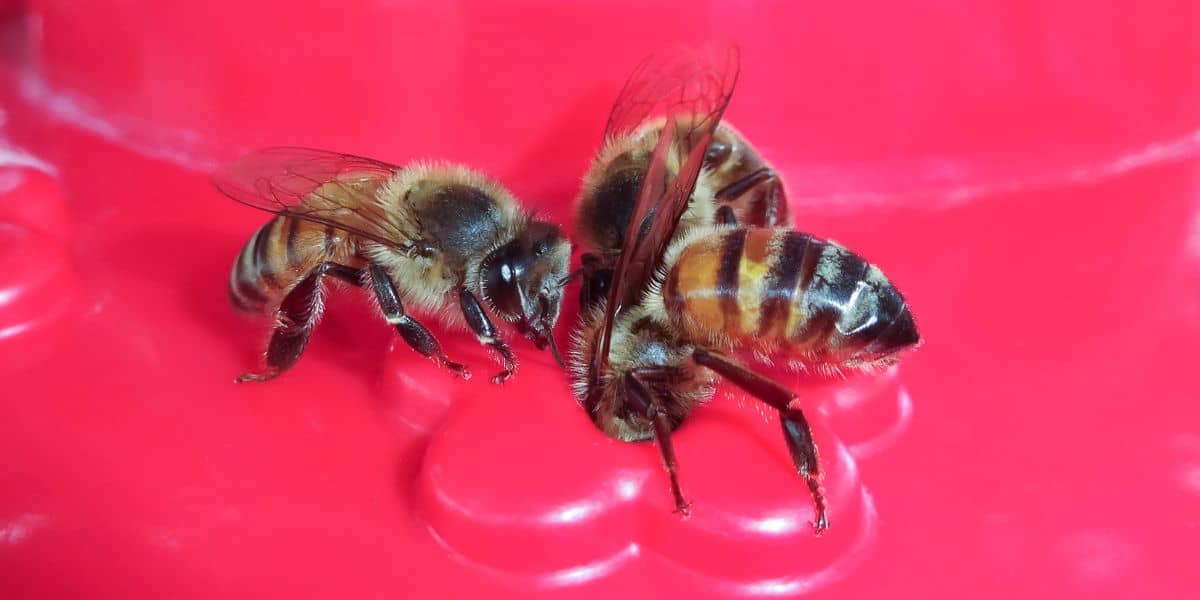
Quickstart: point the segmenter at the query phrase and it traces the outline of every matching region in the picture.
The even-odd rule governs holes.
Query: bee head
[[[557,226],[541,221],[532,221],[512,240],[496,248],[483,261],[480,272],[480,285],[485,300],[502,319],[514,324],[520,333],[535,343],[539,349],[550,347],[557,360],[562,364],[553,340],[552,333],[560,312],[562,296],[569,269],[570,243]]]

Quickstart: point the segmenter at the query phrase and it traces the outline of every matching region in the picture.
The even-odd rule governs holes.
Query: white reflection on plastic
[[[29,539],[35,531],[43,527],[49,520],[46,516],[34,513],[27,513],[7,522],[0,522],[0,544],[16,545]]]
[[[909,428],[913,413],[913,401],[906,387],[900,386],[897,393],[898,414],[895,422],[885,430],[872,438],[853,444],[849,446],[850,454],[857,459],[861,459],[876,455],[889,447]]]

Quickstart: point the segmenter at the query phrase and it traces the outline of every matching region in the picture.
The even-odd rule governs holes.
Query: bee
[[[502,368],[491,380],[499,384],[515,374],[517,361],[484,307],[543,349],[548,346],[561,364],[551,333],[558,318],[570,257],[570,244],[557,225],[537,219],[522,210],[510,192],[483,175],[461,166],[417,163],[402,167],[363,157],[305,148],[269,148],[252,153],[215,172],[212,183],[235,201],[275,214],[245,245],[233,265],[228,288],[233,306],[240,311],[274,316],[274,329],[266,351],[266,370],[242,374],[237,381],[269,381],[294,365],[301,355],[325,306],[324,282],[330,277],[371,291],[384,318],[412,348],[463,379],[471,376],[467,367],[448,358],[437,338],[409,310],[439,315],[451,324],[464,325],[497,356]]]
[[[818,535],[829,526],[818,449],[798,397],[787,387],[744,366],[741,357],[781,362],[793,368],[826,371],[853,369],[869,370],[892,364],[921,338],[904,297],[877,267],[838,244],[787,228],[728,223],[697,224],[685,230],[684,220],[698,201],[693,192],[705,167],[706,156],[736,79],[736,63],[702,63],[694,65],[695,77],[676,78],[676,87],[624,99],[642,106],[654,104],[667,113],[668,133],[655,146],[624,230],[608,293],[582,315],[569,359],[574,393],[593,423],[608,436],[623,441],[657,441],[677,511],[687,514],[689,506],[680,488],[671,434],[693,410],[712,396],[721,377],[778,411],[784,440],[797,471],[806,484],[814,506],[813,528]],[[608,224],[597,222],[594,231],[581,233],[580,240],[598,240]],[[671,132],[673,122],[687,127]]]
[[[668,129],[667,116],[654,114],[655,103],[642,100],[665,97],[669,93],[684,93],[682,104],[699,102],[702,98],[688,97],[705,78],[731,77],[726,83],[731,88],[736,84],[738,53],[735,47],[720,49],[679,49],[646,58],[629,77],[612,108],[600,148],[586,172],[576,204],[574,229],[581,244],[593,250],[582,256],[584,284],[581,290],[581,304],[586,308],[595,306],[605,295],[641,185],[647,176],[653,151]],[[706,146],[702,168],[692,191],[692,200],[678,225],[682,231],[696,226],[737,222],[768,227],[787,227],[791,225],[784,182],[739,131],[725,121],[718,121]],[[693,142],[683,134],[696,132],[704,124],[692,122],[705,116],[696,112],[681,111],[671,116],[672,144],[662,165],[670,178],[675,176],[687,157],[684,148]],[[718,60],[736,67],[728,71],[696,71],[695,66],[707,62],[718,67]]]

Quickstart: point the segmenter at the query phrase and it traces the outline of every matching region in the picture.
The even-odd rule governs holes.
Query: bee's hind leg
[[[324,262],[315,270],[319,274],[327,274],[346,283],[356,286],[362,286],[364,273],[362,269],[355,268],[333,262]]]
[[[276,313],[276,324],[266,352],[266,371],[259,373],[244,373],[235,380],[239,383],[254,381],[268,381],[292,367],[299,359],[308,343],[313,329],[320,315],[323,302],[320,283],[321,273],[315,271],[299,282],[282,301]]]
[[[737,225],[737,219],[735,214],[731,207],[727,205],[722,205],[717,209],[715,217],[716,223],[722,225]]]
[[[585,311],[591,310],[606,298],[613,274],[612,269],[604,267],[601,258],[595,254],[589,252],[580,256],[581,268],[578,272],[583,276],[583,282],[580,291],[580,307]]]
[[[656,401],[651,391],[635,373],[626,373],[625,384],[622,388],[626,393],[625,401],[634,409],[646,417],[653,424],[655,439],[660,450],[664,466],[668,474],[671,490],[677,511],[686,516],[691,505],[684,499],[678,479],[678,465],[671,438],[671,427],[668,414],[660,408],[660,403]]]
[[[796,396],[792,391],[772,380],[756,373],[728,358],[699,348],[693,356],[696,363],[708,368],[779,411],[782,431],[795,467],[808,486],[814,503],[816,518],[812,526],[818,535],[828,528],[827,504],[821,485],[822,476],[817,447],[814,441],[811,428],[800,407]]]
[[[509,346],[500,336],[479,302],[475,295],[464,287],[459,289],[460,306],[467,323],[476,336],[480,343],[493,349],[501,359],[503,370],[492,377],[491,382],[495,384],[503,383],[513,375],[517,368],[517,364]]]
[[[266,358],[267,369],[260,373],[244,373],[235,382],[266,381],[271,380],[290,368],[297,362],[306,347],[323,307],[323,290],[320,283],[324,275],[329,275],[356,285],[361,285],[362,270],[331,262],[321,264],[295,286],[282,301],[276,313],[276,325],[267,349]]]
[[[394,283],[383,268],[373,263],[370,268],[370,284],[379,301],[380,307],[388,323],[394,326],[401,336],[413,349],[451,371],[454,374],[465,379],[470,378],[470,373],[465,365],[450,360],[442,349],[440,343],[432,333],[420,323],[405,313]]]

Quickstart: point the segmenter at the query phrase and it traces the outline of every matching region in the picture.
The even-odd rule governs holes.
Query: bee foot
[[[471,374],[468,368],[463,364],[451,361],[443,355],[435,360],[441,366],[445,368],[455,375],[465,380],[469,380],[471,378]]]
[[[682,517],[686,518],[690,516],[691,503],[681,499],[676,503],[676,507],[673,513],[678,514]]]
[[[515,373],[515,369],[511,368],[506,368],[491,378],[491,383],[498,385],[505,383]]]
[[[262,373],[245,373],[239,376],[235,379],[235,383],[256,382],[264,382],[273,379],[280,373],[275,370],[269,370]]]
[[[812,522],[812,526],[814,531],[814,535],[819,536],[823,534],[828,529],[829,525],[827,515],[823,509],[818,512],[816,521]]]

